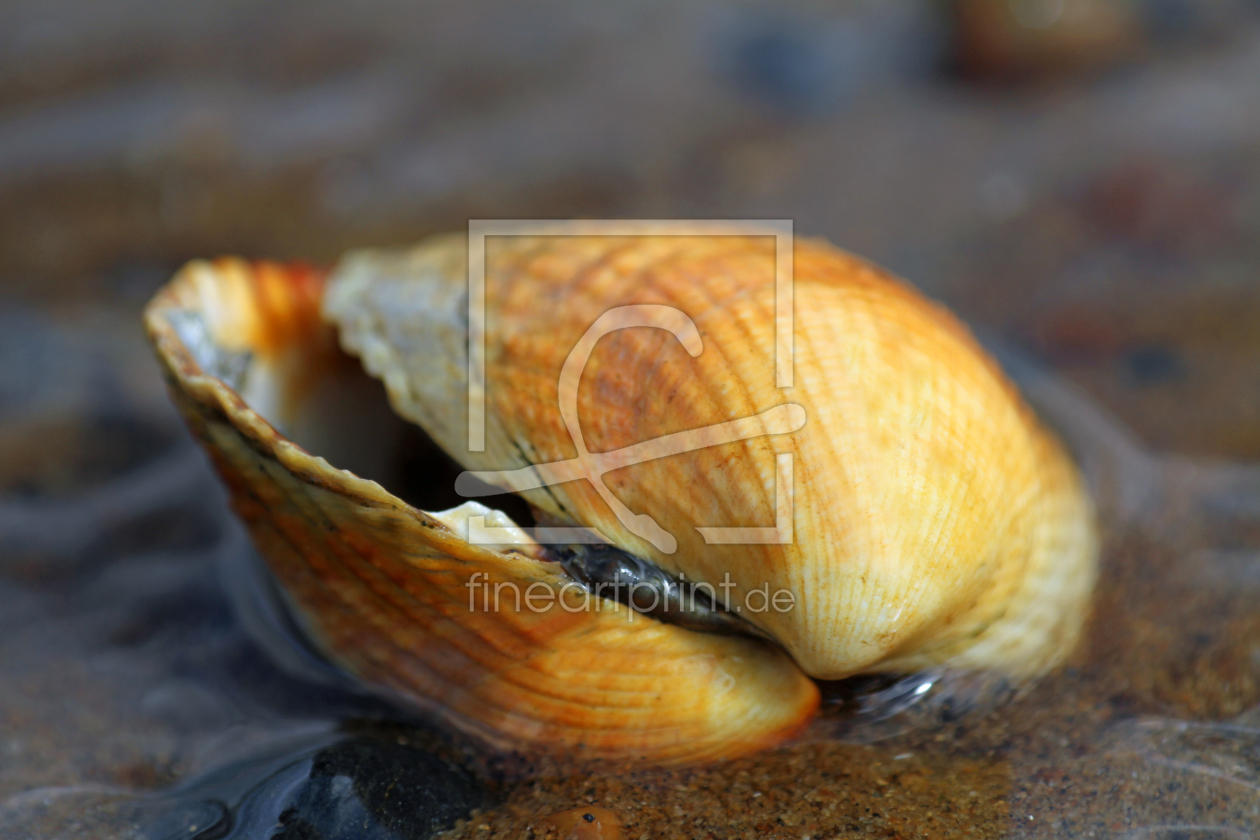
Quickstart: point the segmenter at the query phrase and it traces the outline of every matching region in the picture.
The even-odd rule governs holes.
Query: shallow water
[[[975,675],[928,675],[891,684],[859,680],[828,688],[823,714],[797,742],[750,758],[692,771],[609,771],[503,765],[377,701],[294,642],[294,632],[268,604],[265,576],[198,450],[182,434],[135,339],[76,324],[70,329],[32,317],[14,321],[22,345],[42,353],[25,378],[6,381],[5,427],[33,447],[58,441],[48,458],[12,461],[0,510],[0,588],[3,755],[0,772],[0,834],[5,837],[254,838],[421,837],[463,819],[456,836],[517,836],[544,815],[590,804],[612,810],[629,836],[843,836],[850,833],[1043,837],[1249,837],[1260,824],[1260,472],[1242,465],[1154,455],[1074,387],[1005,347],[995,348],[1033,402],[1076,451],[1097,498],[1105,534],[1103,572],[1088,640],[1070,665],[1015,697]],[[110,435],[56,436],[67,416],[93,416],[108,405]],[[374,794],[397,787],[412,799]]]

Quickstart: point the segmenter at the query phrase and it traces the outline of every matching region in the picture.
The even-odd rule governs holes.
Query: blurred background
[[[984,331],[1027,350],[1116,416],[1150,449],[1242,463],[1260,459],[1260,12],[1255,0],[857,0],[754,2],[577,0],[434,2],[0,0],[0,826],[8,836],[105,836],[112,790],[156,790],[223,760],[224,732],[273,731],[274,714],[301,715],[318,693],[286,684],[236,623],[215,564],[243,548],[208,473],[169,409],[138,322],[145,300],[187,259],[223,254],[327,264],[351,246],[402,244],[482,218],[792,218],[798,235],[820,236],[889,267]],[[1154,607],[1134,623],[1177,667],[1106,689],[1119,708],[1161,709],[1172,717],[1228,718],[1254,708],[1260,689],[1254,559],[1246,559],[1196,606],[1204,624],[1238,620],[1224,629],[1182,634]],[[1246,757],[1208,766],[1178,821],[1226,820],[1191,803],[1243,808],[1216,793],[1260,790],[1254,736]],[[1151,798],[1118,794],[1096,825],[1126,826]],[[1036,786],[1044,757],[1054,749],[1038,746],[1002,773]],[[1041,794],[1047,818],[1084,809]],[[57,800],[69,816],[39,810]]]
[[[7,0],[0,5],[0,308],[113,308],[131,325],[143,301],[184,259],[226,253],[328,263],[347,247],[409,242],[433,231],[463,228],[469,218],[632,217],[791,217],[799,234],[821,236],[888,266],[975,322],[1006,333],[1068,373],[1157,447],[1245,457],[1260,456],[1260,284],[1254,283],[1260,241],[1260,15],[1246,0],[847,0],[752,3],[549,0],[545,2],[215,2]]]

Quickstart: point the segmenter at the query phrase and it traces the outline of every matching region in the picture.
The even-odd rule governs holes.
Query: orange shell
[[[703,635],[656,622],[605,600],[597,609],[568,610],[555,601],[536,610],[511,608],[506,595],[498,611],[470,608],[469,581],[475,573],[491,584],[515,584],[520,592],[537,582],[559,588],[569,580],[533,546],[503,552],[469,544],[452,530],[456,517],[429,514],[407,505],[375,483],[334,467],[286,439],[275,427],[299,425],[314,393],[337,381],[339,366],[332,331],[318,320],[323,278],[311,270],[227,259],[188,264],[148,307],[145,321],[176,403],[230,489],[234,505],[309,633],[330,658],[368,682],[423,708],[496,746],[538,752],[584,752],[591,757],[679,763],[737,756],[781,742],[808,722],[819,702],[818,690],[780,649],[751,639]]]
[[[465,468],[484,471],[520,470],[574,458],[578,451],[560,413],[560,378],[567,357],[595,321],[615,306],[656,303],[682,310],[697,327],[704,347],[695,357],[667,330],[625,328],[601,337],[586,365],[577,394],[577,412],[589,451],[605,452],[795,404],[805,410],[806,425],[795,433],[754,437],[625,466],[603,476],[612,494],[634,514],[648,514],[678,542],[672,554],[629,531],[588,480],[574,480],[521,494],[550,519],[594,527],[613,543],[689,580],[719,585],[729,574],[733,607],[783,645],[808,675],[828,680],[866,671],[909,671],[939,665],[998,670],[1018,679],[1037,675],[1060,660],[1075,644],[1095,577],[1096,542],[1091,505],[1072,462],[958,320],[877,268],[819,241],[797,240],[794,251],[794,384],[779,390],[775,376],[775,247],[771,237],[569,235],[489,238],[485,260],[486,451],[470,452],[467,417],[467,238],[434,238],[409,251],[351,253],[337,268],[324,301],[326,315],[340,326],[342,344],[388,387],[395,410],[420,425]],[[776,523],[776,455],[790,453],[794,472],[791,544],[708,545],[698,527],[767,527]],[[765,600],[753,591],[791,593],[793,608],[756,610]]]

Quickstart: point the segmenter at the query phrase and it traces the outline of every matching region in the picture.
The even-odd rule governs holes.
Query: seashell
[[[336,361],[335,335],[318,317],[324,280],[310,271],[227,259],[189,264],[150,304],[145,320],[176,404],[227,485],[235,507],[272,570],[304,631],[331,659],[371,684],[501,749],[585,750],[600,758],[633,760],[642,757],[663,763],[697,762],[750,752],[780,742],[807,723],[819,703],[818,691],[782,651],[755,639],[700,634],[648,619],[613,601],[578,610],[572,600],[523,609],[515,602],[490,611],[471,601],[470,579],[528,594],[534,584],[557,591],[576,584],[534,544],[498,548],[471,544],[457,535],[476,506],[434,515],[412,508],[375,483],[334,467],[285,438],[318,425],[318,408],[336,404],[320,397],[345,385]]]
[[[230,260],[190,263],[150,305],[146,321],[178,405],[214,461],[298,618],[329,657],[364,679],[500,747],[679,763],[740,755],[787,739],[810,719],[819,701],[814,679],[944,667],[993,671],[1027,681],[1059,663],[1075,646],[1095,578],[1097,546],[1091,505],[1071,460],[955,318],[873,266],[820,242],[797,241],[794,252],[793,385],[777,388],[774,250],[766,237],[584,236],[490,238],[485,258],[484,448],[470,446],[467,239],[440,236],[407,251],[350,253],[327,280],[308,270]],[[373,438],[355,430],[320,436],[319,422],[346,405],[348,372],[334,337],[387,389],[391,404],[468,470],[458,485],[467,496],[487,492],[477,476],[520,493],[546,528],[585,528],[607,544],[532,538],[503,515],[473,501],[441,514],[426,513],[292,443]],[[478,609],[469,585],[474,575],[491,584],[562,592],[545,608]],[[598,328],[621,307],[648,307],[666,328]],[[649,608],[619,590],[601,599],[599,584],[635,581],[665,599]],[[562,597],[594,589],[596,608],[570,610]],[[731,528],[755,528],[760,542],[731,542]],[[498,545],[468,538],[488,524]]]

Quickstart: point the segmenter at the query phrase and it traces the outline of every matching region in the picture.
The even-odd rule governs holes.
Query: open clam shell
[[[561,568],[528,540],[509,548],[471,544],[460,532],[470,511],[494,519],[493,512],[477,507],[433,515],[410,506],[375,482],[341,469],[292,441],[286,433],[311,444],[325,434],[320,421],[352,406],[354,395],[333,331],[319,317],[325,279],[309,269],[226,259],[188,264],[148,306],[146,324],[178,407],[231,491],[232,501],[309,636],[330,659],[367,682],[499,747],[537,752],[583,750],[592,757],[678,763],[738,756],[779,742],[805,725],[818,705],[818,690],[783,650],[756,639],[698,633],[652,620],[608,599],[582,599]],[[561,595],[550,602],[514,603],[536,584]],[[341,428],[341,435],[368,435],[369,431]]]

